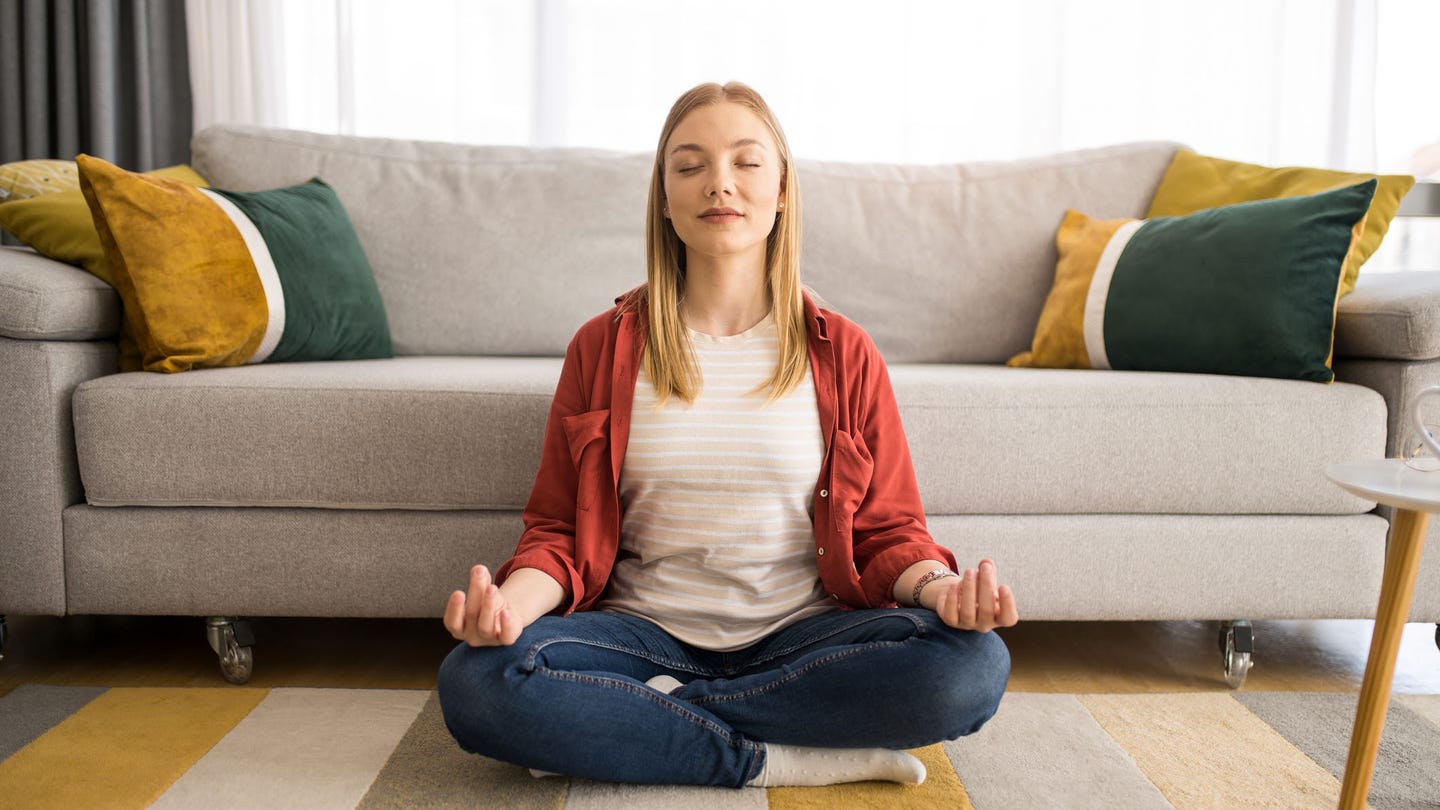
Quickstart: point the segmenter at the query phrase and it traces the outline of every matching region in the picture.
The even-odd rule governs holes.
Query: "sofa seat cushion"
[[[902,365],[890,369],[928,514],[1081,514],[1110,513],[1233,514],[1342,514],[1368,511],[1373,505],[1340,490],[1323,476],[1326,466],[1350,459],[1384,456],[1387,407],[1378,392],[1356,385],[1199,374],[1006,368],[990,366]]]
[[[177,505],[512,510],[523,507],[535,477],[544,423],[562,361],[556,359],[447,357],[294,364],[201,370],[180,375],[120,374],[87,381],[76,390],[74,411],[80,467],[88,502],[94,505]],[[1360,386],[1210,375],[896,364],[890,370],[929,514],[1352,514],[1372,508],[1324,479],[1328,464],[1384,454],[1386,411],[1381,395]]]
[[[74,405],[78,457],[88,502],[97,505],[195,505],[434,509],[501,509],[522,506],[534,481],[544,424],[561,366],[560,358],[463,358],[433,357],[313,363],[294,363],[199,370],[177,375],[130,373],[90,380],[76,390]]]

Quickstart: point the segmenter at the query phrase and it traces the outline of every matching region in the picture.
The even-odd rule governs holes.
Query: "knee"
[[[933,707],[937,717],[949,719],[946,739],[953,739],[976,732],[994,715],[1004,694],[1008,681],[1011,663],[1009,651],[1001,638],[993,632],[953,631],[944,634],[947,654],[935,656],[934,700],[939,704]]]
[[[444,659],[437,676],[437,695],[444,723],[462,748],[473,753],[486,748],[485,741],[494,737],[496,728],[504,725],[502,694],[505,690],[503,648],[473,648],[461,643]]]

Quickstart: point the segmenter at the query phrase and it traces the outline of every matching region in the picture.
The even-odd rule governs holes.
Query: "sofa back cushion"
[[[198,133],[193,142],[193,166],[214,185],[240,191],[296,184],[317,176],[333,187],[349,213],[371,264],[387,310],[396,355],[560,355],[579,324],[611,305],[615,296],[644,281],[644,213],[652,155],[579,149],[479,146],[365,138],[235,126],[215,126]],[[830,305],[865,326],[890,361],[999,363],[1027,346],[1055,272],[1054,233],[1068,207],[1107,217],[1142,217],[1177,145],[1145,142],[1024,160],[935,166],[909,166],[798,161],[804,206],[804,278]]]
[[[859,323],[872,335],[888,362],[1002,363],[1012,354],[1028,347],[1054,276],[1058,257],[1054,236],[1067,208],[1080,201],[1109,217],[1141,217],[1178,145],[1151,141],[1020,160],[927,166],[799,162],[805,228],[804,279],[834,308]]]

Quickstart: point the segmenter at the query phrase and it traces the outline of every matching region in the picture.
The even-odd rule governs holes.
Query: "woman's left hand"
[[[997,627],[1015,626],[1019,619],[1013,593],[1008,585],[998,585],[996,567],[992,560],[986,559],[981,561],[978,569],[966,569],[960,576],[943,579],[934,585],[940,592],[935,607],[936,614],[949,626],[959,629],[987,632]]]

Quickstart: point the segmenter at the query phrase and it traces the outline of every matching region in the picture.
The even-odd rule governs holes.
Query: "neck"
[[[687,254],[685,290],[680,308],[683,319],[688,327],[702,333],[721,336],[739,334],[759,323],[771,311],[771,301],[765,278],[765,262],[763,251],[756,255],[707,256]]]

